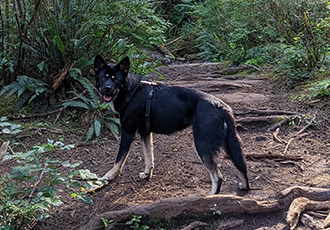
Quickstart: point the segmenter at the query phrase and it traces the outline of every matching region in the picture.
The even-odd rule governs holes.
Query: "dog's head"
[[[104,100],[107,102],[113,101],[116,97],[121,89],[124,87],[126,78],[127,77],[130,65],[130,61],[128,57],[126,57],[122,60],[116,65],[108,65],[100,55],[95,56],[94,65],[95,77],[96,83],[96,87],[102,95]]]

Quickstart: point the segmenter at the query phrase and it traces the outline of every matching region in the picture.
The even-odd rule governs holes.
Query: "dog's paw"
[[[245,184],[244,186],[243,183],[239,182],[241,183],[238,183],[238,188],[241,190],[246,191],[250,190],[249,186]]]
[[[150,179],[150,174],[144,172],[140,172],[139,175],[140,179],[148,179],[146,180]]]

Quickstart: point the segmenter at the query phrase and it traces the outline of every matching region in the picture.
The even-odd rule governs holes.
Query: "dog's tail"
[[[225,150],[238,170],[240,171],[246,182],[246,184],[243,189],[248,190],[250,189],[247,174],[247,169],[245,159],[243,153],[242,154],[241,140],[236,129],[236,126],[233,114],[231,111],[227,111],[225,117],[225,127],[227,127],[227,134],[224,147]]]

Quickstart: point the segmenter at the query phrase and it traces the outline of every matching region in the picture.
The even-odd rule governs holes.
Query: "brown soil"
[[[306,135],[290,144],[287,154],[292,155],[302,156],[304,160],[283,160],[268,158],[255,159],[251,158],[247,159],[250,182],[253,189],[247,193],[243,193],[238,190],[238,172],[229,159],[220,153],[221,170],[225,180],[221,188],[221,194],[231,194],[259,200],[265,200],[275,197],[279,191],[294,185],[322,187],[330,187],[329,159],[330,151],[330,139],[328,114],[320,109],[288,99],[288,95],[282,90],[274,87],[268,79],[258,76],[258,72],[253,70],[225,75],[220,71],[224,68],[219,64],[206,65],[196,64],[188,65],[173,65],[159,68],[159,72],[166,77],[167,81],[162,80],[164,84],[179,85],[196,88],[213,94],[227,102],[234,110],[237,118],[241,118],[252,114],[244,114],[246,107],[258,109],[283,110],[295,112],[305,116],[296,119],[294,124],[286,124],[280,128],[279,137],[287,141],[301,129],[317,110],[317,125],[306,130]],[[153,179],[147,182],[138,178],[139,172],[144,169],[144,163],[140,140],[138,136],[132,145],[131,152],[123,171],[117,178],[106,187],[91,196],[95,205],[87,205],[73,199],[67,193],[63,193],[62,198],[66,203],[55,209],[53,214],[47,220],[39,222],[34,229],[78,229],[85,225],[93,217],[104,212],[121,209],[139,204],[150,203],[166,198],[176,198],[194,196],[205,196],[209,194],[211,187],[209,175],[197,156],[193,141],[192,132],[190,128],[171,135],[154,135],[155,167]],[[99,141],[80,146],[73,150],[67,151],[56,151],[52,157],[66,160],[82,162],[82,167],[90,170],[100,176],[104,174],[112,167],[120,144],[111,135],[103,133]],[[238,130],[243,142],[244,153],[265,154],[280,154],[284,152],[286,144],[275,141],[271,132],[265,131],[274,124],[263,122],[238,124]],[[198,229],[217,229],[221,221],[244,220],[244,223],[233,229],[289,229],[285,220],[286,210],[274,213],[249,215],[245,214],[224,214],[221,219],[212,216],[207,220],[210,226]],[[76,143],[77,134],[67,134],[65,144]],[[171,229],[178,229],[184,227],[185,221],[179,225]],[[301,224],[296,229],[309,229]],[[125,224],[115,227],[123,230]],[[56,139],[56,135],[51,138]]]

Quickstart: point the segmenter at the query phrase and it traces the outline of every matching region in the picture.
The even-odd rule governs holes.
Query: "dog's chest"
[[[110,107],[113,112],[117,112],[115,109],[115,107],[113,101],[112,101],[108,103]]]

